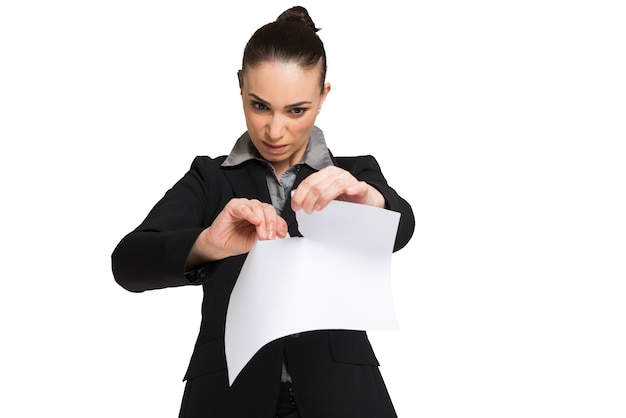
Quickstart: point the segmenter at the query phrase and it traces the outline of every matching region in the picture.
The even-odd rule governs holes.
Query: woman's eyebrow
[[[271,104],[267,101],[265,100],[253,93],[249,93],[249,95],[266,106],[271,107]],[[290,108],[297,107],[308,104],[312,104],[312,102],[310,101],[302,101],[292,104],[286,106],[286,108]]]
[[[251,96],[258,101],[265,105],[270,106],[270,103],[267,101],[261,98],[255,94],[251,93],[249,93],[249,96]]]
[[[312,102],[310,101],[303,101],[299,102],[285,106],[288,108],[300,107],[300,106],[308,104],[312,104]]]

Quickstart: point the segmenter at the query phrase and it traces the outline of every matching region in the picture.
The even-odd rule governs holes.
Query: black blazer
[[[187,382],[179,417],[273,418],[279,393],[282,361],[286,361],[291,375],[297,404],[303,416],[331,418],[336,417],[380,418],[397,416],[378,369],[379,365],[365,332],[344,330],[312,331],[281,338],[263,347],[244,368],[230,388],[228,383],[224,345],[224,330],[228,300],[246,256],[237,256],[204,265],[192,276],[185,274],[185,260],[200,231],[209,226],[230,199],[238,197],[254,198],[271,204],[263,167],[260,162],[252,160],[235,167],[222,167],[225,156],[217,158],[196,157],[189,171],[165,195],[154,207],[140,226],[122,239],[112,254],[112,268],[115,279],[124,288],[133,292],[192,284],[202,284],[204,293],[201,328],[185,378]],[[388,185],[375,159],[370,156],[333,158],[334,164],[350,172],[358,179],[369,183],[383,194],[388,209],[400,212],[401,216],[394,251],[404,247],[414,232],[414,217],[410,205]],[[292,236],[299,235],[295,215],[287,199],[283,213]],[[294,187],[315,170],[303,165],[296,178]]]

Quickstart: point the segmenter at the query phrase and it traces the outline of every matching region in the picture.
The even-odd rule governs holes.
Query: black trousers
[[[301,417],[298,411],[293,392],[292,384],[290,382],[286,382],[281,384],[281,389],[276,411],[276,418],[299,418]]]

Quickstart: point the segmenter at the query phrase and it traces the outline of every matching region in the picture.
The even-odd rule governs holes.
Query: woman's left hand
[[[347,171],[335,166],[329,166],[309,176],[304,180],[300,184],[292,193],[292,209],[296,211],[303,209],[306,213],[310,213],[314,211],[319,211],[326,207],[331,200],[339,200],[379,207],[384,207],[385,200],[381,193],[375,188],[365,182],[357,180],[352,174]]]

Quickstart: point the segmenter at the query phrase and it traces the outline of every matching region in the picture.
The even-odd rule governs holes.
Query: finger
[[[230,216],[234,220],[244,220],[256,226],[258,226],[262,221],[261,213],[256,209],[261,202],[253,200],[243,199],[232,199],[227,205],[225,209],[227,209]]]
[[[250,223],[254,225],[257,237],[262,240],[275,239],[277,235],[278,221],[279,217],[273,205],[255,200],[246,200],[240,207],[239,214]],[[285,225],[281,226],[281,233],[284,237],[284,229],[286,229],[286,222]]]
[[[261,224],[257,228],[257,232],[261,240],[262,239],[267,239],[271,240],[276,238],[277,220],[278,216],[275,209],[273,205],[267,204],[263,204],[259,207],[262,212],[262,220]]]
[[[284,218],[283,218],[279,216],[277,218],[277,223],[276,230],[277,236],[281,238],[285,238],[287,236],[288,232],[288,227],[287,223]]]
[[[352,184],[345,188],[344,193],[349,201],[353,200],[349,198],[355,198],[354,202],[355,201],[360,201],[366,197],[369,189],[369,186],[364,182],[356,182],[358,183]]]
[[[300,200],[301,207],[308,213],[323,210],[331,201],[341,197],[353,186],[359,183],[349,172],[333,166],[331,170],[323,170],[315,174],[321,174],[313,178],[306,184],[307,188],[302,193]]]
[[[330,177],[333,176],[332,167],[328,167],[311,175],[301,182],[300,184],[292,195],[292,209],[296,211],[303,209],[308,213],[312,212],[318,199],[324,188],[324,184],[328,183]]]
[[[245,205],[245,209],[242,209],[242,214],[247,215],[249,220],[255,227],[257,238],[263,240],[269,239],[268,223],[267,214],[268,210],[267,205],[273,210],[271,206],[255,200],[251,200]]]

